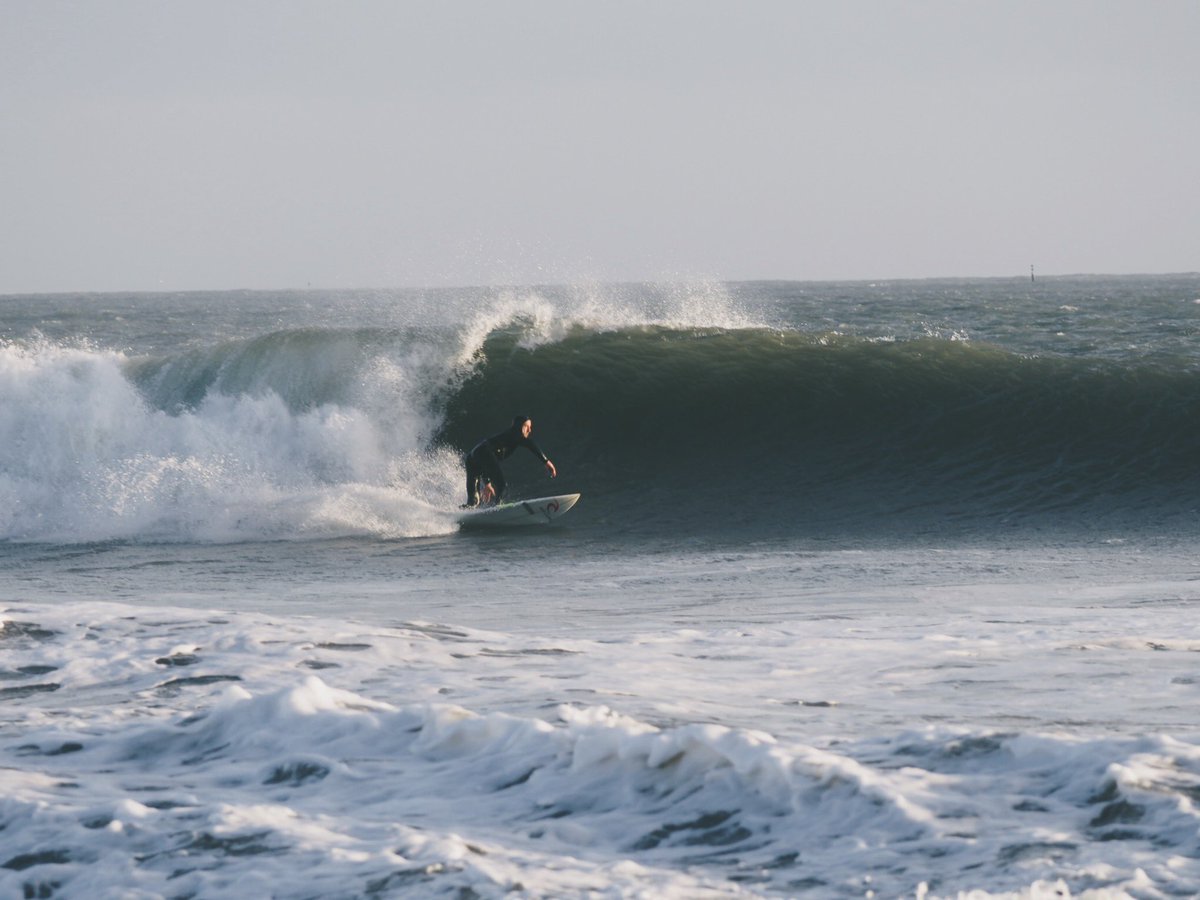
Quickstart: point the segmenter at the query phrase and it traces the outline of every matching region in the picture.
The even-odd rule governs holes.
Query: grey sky
[[[1042,272],[1162,272],[1200,269],[1200,4],[1189,0],[913,2],[472,0],[468,2],[61,2],[0,0],[0,292],[298,287],[381,287],[642,279],[864,278],[1021,274],[1034,262]]]

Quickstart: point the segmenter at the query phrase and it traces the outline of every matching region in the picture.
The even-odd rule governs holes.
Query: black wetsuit
[[[525,420],[519,420],[507,429],[480,442],[465,456],[466,478],[466,506],[476,506],[479,500],[479,483],[481,478],[491,483],[498,503],[505,490],[506,481],[498,461],[506,459],[519,447],[526,447],[543,463],[548,462],[548,457],[533,440],[522,435],[521,428]]]

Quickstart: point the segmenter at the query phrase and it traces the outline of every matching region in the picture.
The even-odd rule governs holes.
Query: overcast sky
[[[502,0],[284,2],[0,0],[0,292],[315,287],[390,287],[645,279],[815,279],[1020,275],[1033,263],[1044,273],[1193,271],[1200,268],[1200,6],[1193,0],[980,0],[945,2]]]

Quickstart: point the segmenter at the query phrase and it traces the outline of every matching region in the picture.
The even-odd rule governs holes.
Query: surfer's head
[[[528,437],[532,430],[532,425],[531,418],[526,415],[517,415],[513,417],[512,428],[513,430],[521,433],[523,437]]]

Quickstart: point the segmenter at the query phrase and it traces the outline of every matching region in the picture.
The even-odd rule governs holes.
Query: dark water
[[[506,409],[519,397],[547,423],[545,440],[562,448],[563,467],[595,493],[597,514],[615,517],[632,506],[647,529],[675,523],[698,531],[760,530],[810,536],[828,531],[875,534],[969,528],[974,531],[1045,525],[1086,528],[1118,521],[1131,528],[1177,527],[1195,513],[1200,495],[1200,371],[1150,362],[1067,357],[1031,357],[993,346],[925,338],[891,342],[756,328],[728,332],[647,328],[598,334],[578,329],[561,342],[525,351],[504,335],[488,341],[484,366],[450,400],[441,440],[459,447],[471,443],[478,409]]]

